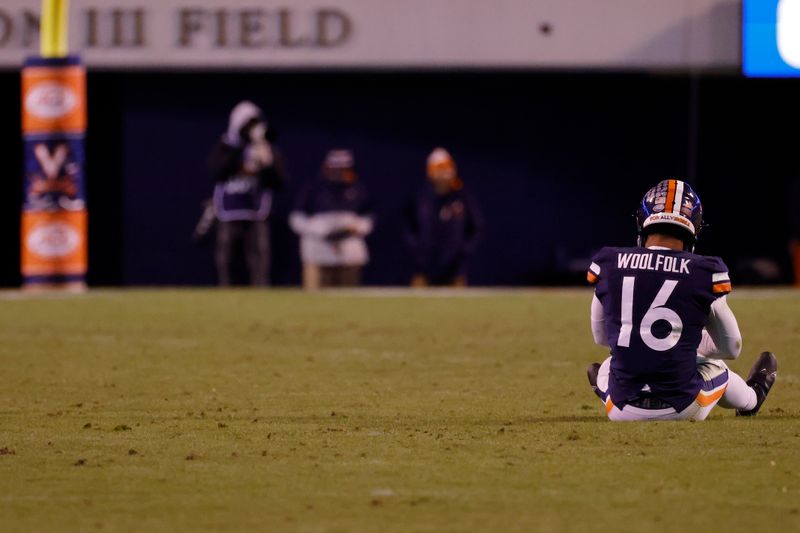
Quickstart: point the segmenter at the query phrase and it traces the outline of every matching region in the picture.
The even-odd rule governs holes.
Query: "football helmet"
[[[647,236],[657,228],[680,237],[684,242],[686,251],[693,251],[698,235],[704,224],[702,204],[699,197],[689,184],[680,180],[671,179],[663,180],[645,194],[635,215],[638,233],[638,245],[643,246]]]

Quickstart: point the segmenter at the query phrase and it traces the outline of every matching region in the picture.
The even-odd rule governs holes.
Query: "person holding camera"
[[[269,281],[270,248],[268,221],[272,205],[273,193],[282,187],[287,179],[282,155],[274,145],[275,133],[268,125],[260,108],[249,101],[242,101],[232,110],[227,131],[213,149],[209,157],[209,169],[215,183],[212,205],[217,224],[215,259],[220,286],[232,285],[231,267],[237,251],[243,249],[251,285],[264,287]]]

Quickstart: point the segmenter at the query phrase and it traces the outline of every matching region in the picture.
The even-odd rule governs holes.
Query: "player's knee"
[[[711,359],[700,356],[698,356],[697,363],[697,369],[705,381],[710,381],[720,376],[729,370],[725,362],[718,359]]]

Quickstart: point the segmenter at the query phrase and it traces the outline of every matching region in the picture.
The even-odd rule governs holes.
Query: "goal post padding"
[[[87,124],[86,97],[86,71],[79,57],[68,53],[67,36],[69,7],[67,0],[43,0],[42,5],[40,55],[28,58],[22,68],[22,129],[24,152],[24,175],[21,226],[21,270],[24,288],[56,288],[79,289],[84,287],[88,265],[88,220],[85,200],[84,177],[84,142]]]

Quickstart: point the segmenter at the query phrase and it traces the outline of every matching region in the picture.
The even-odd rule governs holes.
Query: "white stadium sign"
[[[71,0],[70,49],[81,53],[90,67],[179,68],[440,67],[490,68],[561,67],[682,69],[687,68],[737,68],[739,55],[738,0],[689,0],[680,2],[659,0],[347,0],[227,0]],[[0,6],[0,67],[15,68],[38,49],[38,0],[4,0]]]

